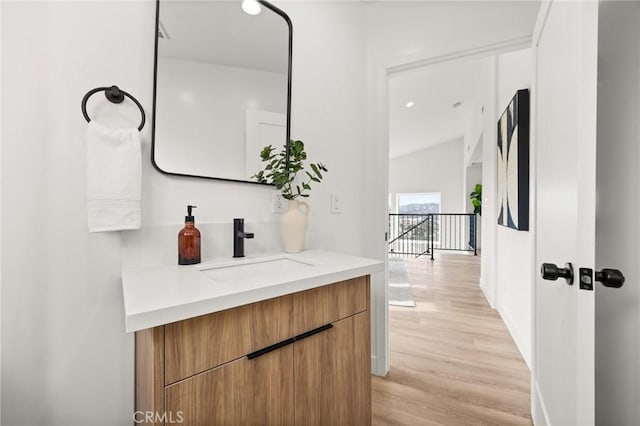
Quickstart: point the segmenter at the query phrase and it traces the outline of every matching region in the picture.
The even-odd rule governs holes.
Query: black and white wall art
[[[498,171],[497,184],[498,214],[498,224],[518,230],[528,231],[529,226],[529,89],[517,90],[517,92],[498,121],[497,138]]]

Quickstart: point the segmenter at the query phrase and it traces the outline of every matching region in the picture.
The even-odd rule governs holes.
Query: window
[[[441,193],[398,193],[396,197],[397,205],[397,212],[403,214],[419,214],[440,213],[441,209]]]

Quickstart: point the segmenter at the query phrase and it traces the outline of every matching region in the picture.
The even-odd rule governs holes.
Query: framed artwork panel
[[[529,89],[522,89],[517,91],[498,121],[497,136],[498,175],[497,180],[498,216],[498,224],[518,230],[529,231]]]

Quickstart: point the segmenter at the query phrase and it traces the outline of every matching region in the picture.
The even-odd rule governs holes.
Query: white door
[[[246,117],[245,150],[245,169],[244,178],[248,179],[264,167],[261,163],[260,153],[263,147],[270,145],[276,146],[276,153],[286,142],[286,114],[257,110],[247,110]]]
[[[589,426],[594,424],[594,292],[579,289],[578,268],[593,268],[595,255],[596,125],[598,2],[553,2],[542,5],[533,40],[535,71],[533,98],[535,139],[533,144],[536,187],[535,194],[536,267],[547,261],[563,268],[566,262],[572,262],[576,278],[572,286],[561,278],[556,281],[544,280],[538,275],[535,281],[534,298],[532,392],[532,413],[536,424]]]

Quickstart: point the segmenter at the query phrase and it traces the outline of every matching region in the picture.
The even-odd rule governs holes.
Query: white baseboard
[[[525,362],[529,369],[531,370],[531,365],[530,361],[531,357],[531,346],[530,341],[523,337],[522,333],[519,328],[515,324],[515,322],[509,312],[499,303],[497,310],[506,326],[513,339]]]
[[[377,356],[372,354],[371,357],[371,374],[377,376],[384,377],[387,375],[388,371],[384,371],[384,367],[379,366],[378,363]]]
[[[490,293],[486,286],[482,277],[481,277],[479,281],[479,285],[485,297],[491,308],[495,309],[494,301],[493,300],[491,296],[490,298]]]
[[[532,377],[532,402],[531,413],[533,422],[535,426],[546,426],[550,425],[548,414],[544,401],[540,393],[537,381]]]

